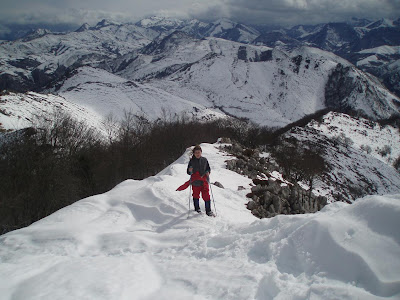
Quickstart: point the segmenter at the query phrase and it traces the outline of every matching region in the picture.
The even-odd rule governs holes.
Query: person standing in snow
[[[211,170],[210,166],[207,159],[202,156],[202,151],[201,146],[197,145],[192,149],[193,155],[188,164],[187,169],[187,174],[191,176],[189,181],[184,184],[177,189],[178,191],[186,189],[190,185],[192,185],[193,194],[192,192],[194,206],[194,210],[199,213],[202,212],[199,205],[200,193],[205,203],[206,214],[209,216],[214,216],[214,214],[211,210],[211,204],[209,190],[209,177]]]
[[[193,155],[191,159],[188,164],[187,170],[187,174],[191,176],[191,181],[193,193],[194,210],[199,213],[201,212],[199,204],[200,192],[205,203],[206,214],[213,217],[213,213],[211,210],[211,204],[209,190],[209,177],[211,170],[208,160],[202,156],[202,148],[197,144],[193,149]]]

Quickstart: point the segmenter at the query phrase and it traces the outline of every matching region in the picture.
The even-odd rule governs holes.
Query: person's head
[[[202,153],[202,147],[201,149],[200,145],[196,145],[193,149],[193,157],[196,157],[197,159],[201,157]]]

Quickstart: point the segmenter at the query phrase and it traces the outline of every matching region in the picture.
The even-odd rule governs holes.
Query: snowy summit
[[[327,206],[319,213],[300,215],[282,215],[269,219],[258,220],[246,208],[245,194],[250,190],[251,180],[225,168],[225,160],[231,158],[219,149],[220,144],[202,144],[203,153],[211,163],[211,181],[220,181],[225,189],[212,185],[218,217],[212,218],[192,212],[188,218],[188,193],[174,190],[187,179],[186,168],[189,158],[189,149],[175,162],[157,175],[140,181],[127,180],[105,194],[89,197],[64,208],[26,228],[8,233],[0,237],[0,299],[237,299],[400,299],[400,237],[398,230],[400,223],[400,195],[384,196],[367,196],[351,205],[339,202]],[[245,186],[246,190],[238,191],[238,186]]]

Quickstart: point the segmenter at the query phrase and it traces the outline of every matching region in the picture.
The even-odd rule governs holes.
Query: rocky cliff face
[[[378,80],[371,75],[361,72],[352,66],[345,66],[339,63],[331,72],[325,87],[325,103],[328,108],[346,113],[350,111],[359,111],[373,119],[380,119],[388,118],[399,113],[400,101],[396,96],[390,93],[382,86]]]

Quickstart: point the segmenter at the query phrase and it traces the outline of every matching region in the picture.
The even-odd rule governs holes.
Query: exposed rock
[[[289,187],[288,186],[284,186],[282,187],[281,188],[281,193],[283,198],[285,199],[289,199],[290,197],[290,193],[291,191]]]
[[[259,158],[259,151],[251,149],[243,149],[240,145],[235,143],[231,146],[225,146],[223,149],[239,158],[226,161],[227,168],[240,174],[245,175],[252,179],[254,186],[251,187],[251,192],[245,196],[251,199],[247,205],[248,209],[252,210],[252,214],[259,218],[269,218],[281,214],[289,214],[312,213],[321,210],[327,203],[326,197],[317,197],[302,188],[297,184],[287,184],[268,175],[276,168],[271,166],[264,157]],[[245,189],[241,185],[238,190]]]
[[[224,189],[224,186],[219,182],[217,181],[213,183],[214,185],[220,188]]]
[[[238,186],[238,191],[245,190],[245,187],[242,186]]]
[[[238,50],[238,59],[241,60],[247,61],[247,51],[246,46],[240,46]]]
[[[257,205],[255,201],[249,201],[247,205],[247,207],[249,210],[253,210],[257,208]]]
[[[252,193],[256,193],[261,192],[264,190],[263,185],[262,187],[259,183],[258,185],[252,187],[251,189]]]
[[[267,185],[267,190],[272,193],[275,194],[279,194],[279,193],[281,190],[280,184],[276,181],[272,180],[267,181],[269,182],[268,187]]]
[[[275,209],[273,205],[271,204],[269,207],[269,212],[273,214],[275,213]]]
[[[313,213],[322,209],[327,203],[326,197],[311,195],[309,191],[305,190],[298,185],[288,186],[290,185],[281,185],[280,181],[269,178],[268,180],[254,179],[252,183],[257,184],[252,187],[252,193],[250,194],[253,200],[256,199],[252,205],[253,209],[251,209],[254,215],[260,218],[271,217],[280,214],[288,214]]]
[[[282,204],[281,199],[277,196],[275,195],[272,199],[274,209],[276,213],[280,213],[282,209]]]

